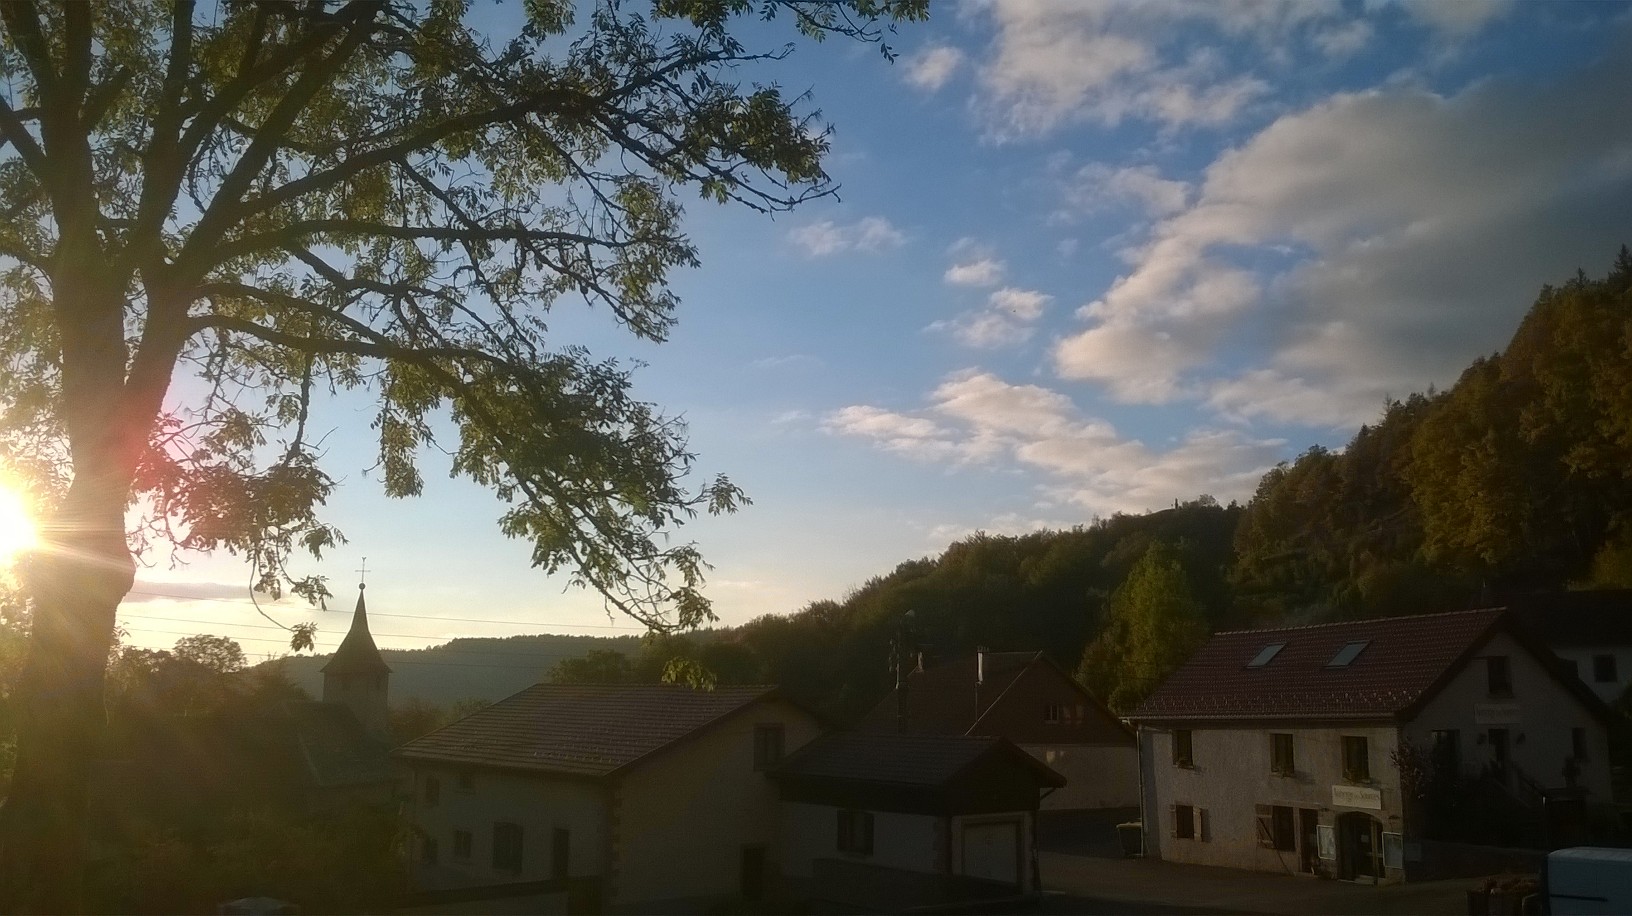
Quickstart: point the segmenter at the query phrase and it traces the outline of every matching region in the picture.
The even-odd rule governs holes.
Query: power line
[[[442,615],[412,615],[370,611],[369,617],[381,617],[481,623],[516,626],[534,625],[526,621],[471,618]],[[188,601],[208,601],[251,606],[255,606],[255,602],[242,599],[182,595],[170,593],[131,590],[128,594],[150,597],[157,597]],[[558,623],[545,621],[535,624],[541,626],[581,629],[604,629],[629,631],[633,634],[645,632],[645,628],[610,624],[602,625]],[[326,613],[347,613],[341,608],[323,608]]]

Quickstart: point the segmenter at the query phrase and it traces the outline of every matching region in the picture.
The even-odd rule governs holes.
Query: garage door
[[[964,875],[1020,886],[1020,824],[1016,821],[964,824],[962,838]]]

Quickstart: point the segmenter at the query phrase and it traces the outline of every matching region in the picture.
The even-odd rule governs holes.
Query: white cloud
[[[946,282],[954,285],[977,286],[992,286],[1001,281],[1005,271],[1004,262],[991,257],[983,257],[976,260],[960,262],[947,269],[943,277]]]
[[[1149,216],[1162,217],[1182,210],[1186,205],[1191,189],[1186,182],[1163,178],[1155,167],[1149,165],[1115,168],[1103,163],[1089,163],[1079,168],[1062,183],[1065,203],[1084,212],[1093,212],[1118,203],[1133,203]]]
[[[900,247],[905,241],[905,235],[883,217],[866,217],[849,224],[839,224],[832,221],[822,221],[789,231],[789,238],[811,257],[823,257],[846,252],[875,252]]]
[[[1339,3],[1289,0],[1243,3],[1062,3],[1049,0],[997,0],[983,7],[992,17],[996,35],[991,55],[980,67],[981,94],[976,103],[995,137],[1004,138],[1041,134],[1063,124],[1084,121],[1115,125],[1125,118],[1147,119],[1168,127],[1227,124],[1268,93],[1268,84],[1247,72],[1233,72],[1222,54],[1192,51],[1196,43],[1179,39],[1180,34],[1205,29],[1222,39],[1247,39],[1265,49],[1260,58],[1285,57],[1278,49],[1300,39],[1313,26],[1345,15]]]
[[[768,370],[805,367],[820,367],[824,362],[819,358],[809,354],[794,353],[785,355],[765,357],[751,361],[749,365],[753,369]]]
[[[949,376],[931,394],[927,406],[916,415],[904,415],[868,407],[849,407],[830,415],[829,430],[868,440],[883,448],[929,462],[955,458],[964,463],[996,464],[1010,462],[1041,472],[1048,481],[1043,490],[1053,499],[1074,504],[1090,514],[1146,510],[1207,492],[1223,500],[1249,497],[1262,473],[1282,457],[1284,441],[1256,439],[1236,430],[1194,430],[1167,450],[1154,449],[1137,440],[1122,438],[1110,423],[1082,415],[1071,400],[1060,392],[1034,385],[1012,385],[987,372],[970,370]]]
[[[1040,317],[1048,304],[1054,297],[1039,291],[1009,287],[1005,287],[990,294],[988,301],[992,308],[1012,315],[1019,320],[1032,321]]]
[[[1386,398],[1449,383],[1468,360],[1503,346],[1540,286],[1607,259],[1626,233],[1625,213],[1632,212],[1632,93],[1632,55],[1624,44],[1603,62],[1558,85],[1519,86],[1487,81],[1450,98],[1404,87],[1341,95],[1281,118],[1212,164],[1191,204],[1157,224],[1148,242],[1130,253],[1130,270],[1080,312],[1089,327],[1060,341],[1053,356],[1064,377],[1100,381],[1123,400],[1153,402],[1199,394],[1224,415],[1330,425],[1376,413]],[[1220,370],[1222,349],[1247,334],[1266,352],[1259,363]]]
[[[958,48],[947,46],[929,47],[905,60],[905,75],[908,82],[919,88],[931,91],[937,91],[948,82],[963,62],[965,56]]]
[[[1473,35],[1495,20],[1508,14],[1515,6],[1514,0],[1400,0],[1397,5],[1422,24],[1452,38],[1461,38]]]
[[[1053,297],[1038,291],[1006,286],[989,294],[987,308],[963,313],[954,319],[934,322],[925,328],[929,331],[949,333],[966,346],[987,349],[1013,346],[1029,340],[1034,332],[1033,323],[1038,320]]]
[[[1315,31],[1312,37],[1314,44],[1325,54],[1334,58],[1346,58],[1356,53],[1369,44],[1374,35],[1374,28],[1365,20],[1353,20],[1348,22],[1337,24]]]

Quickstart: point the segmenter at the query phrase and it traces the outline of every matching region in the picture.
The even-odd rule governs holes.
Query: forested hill
[[[1632,587],[1632,258],[1623,247],[1608,276],[1545,287],[1504,351],[1471,364],[1453,387],[1393,402],[1341,450],[1314,448],[1265,475],[1247,506],[1221,506],[1209,496],[1140,516],[1120,515],[1075,529],[1010,536],[974,535],[951,545],[938,557],[908,561],[836,601],[818,601],[791,615],[768,615],[734,628],[640,645],[569,636],[467,641],[419,653],[386,653],[396,671],[392,694],[444,701],[525,684],[568,654],[595,654],[552,670],[557,680],[655,680],[668,658],[692,657],[722,682],[774,682],[841,722],[861,715],[889,690],[892,640],[911,622],[905,640],[935,659],[971,652],[980,644],[999,649],[1041,648],[1119,709],[1133,705],[1212,629],[1435,611],[1498,603],[1512,595],[1565,588]],[[533,662],[502,652],[536,651]],[[430,661],[494,665],[462,668]]]
[[[383,659],[392,669],[390,696],[394,706],[415,700],[444,707],[464,699],[498,700],[544,679],[554,666],[565,659],[580,657],[598,649],[633,653],[639,644],[638,638],[559,635],[529,635],[504,638],[459,638],[437,647],[415,650],[382,650]],[[326,655],[285,657],[278,662],[291,680],[314,697],[322,697],[322,668],[332,656]]]

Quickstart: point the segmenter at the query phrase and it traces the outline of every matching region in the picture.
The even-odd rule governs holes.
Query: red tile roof
[[[771,686],[734,686],[705,691],[670,685],[566,685],[538,684],[396,749],[395,757],[459,765],[486,766],[596,777],[610,775],[776,692]]]
[[[1135,720],[1251,720],[1258,719],[1372,720],[1396,718],[1429,698],[1465,657],[1469,656],[1496,629],[1507,625],[1499,608],[1357,621],[1312,626],[1225,632],[1218,633],[1158,687],[1130,717]],[[1327,667],[1345,645],[1361,641],[1368,643],[1350,665]],[[1264,648],[1274,643],[1286,644],[1267,664],[1257,668],[1246,667]]]

